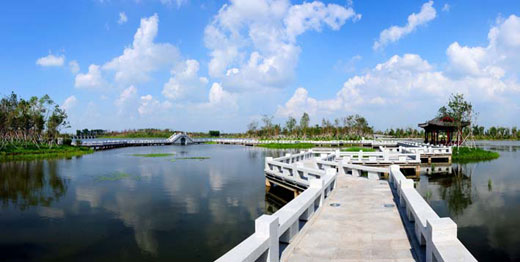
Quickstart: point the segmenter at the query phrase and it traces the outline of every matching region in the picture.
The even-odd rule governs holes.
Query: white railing
[[[255,232],[235,247],[215,261],[218,262],[228,262],[257,261],[276,262],[280,261],[279,252],[279,243],[290,243],[300,230],[299,224],[300,220],[307,221],[322,207],[324,199],[327,198],[331,191],[334,190],[337,173],[332,169],[327,169],[324,176],[320,178],[311,178],[309,181],[309,188],[304,191],[272,215],[263,215],[255,220]]]
[[[310,184],[310,179],[315,178],[320,178],[325,175],[325,171],[317,169],[305,167],[304,168],[303,163],[299,162],[304,160],[311,156],[312,156],[312,152],[306,152],[295,155],[287,155],[284,157],[274,159],[270,157],[266,157],[265,163],[265,167],[264,172],[268,175],[272,176],[282,181],[297,185],[304,188],[308,187]],[[290,163],[282,162],[282,161],[287,161]]]
[[[457,237],[457,226],[451,218],[440,218],[418,192],[414,189],[414,181],[406,178],[401,172],[398,165],[391,165],[390,171],[389,181],[396,191],[399,198],[399,206],[406,208],[406,215],[410,221],[414,221],[415,225],[415,235],[419,243],[426,246],[426,262],[437,261],[477,261],[473,256],[460,241]]]
[[[350,163],[355,163],[364,164],[368,163],[381,164],[404,163],[419,163],[421,162],[419,153],[401,153],[403,152],[396,153],[389,151],[385,151],[379,152],[366,152],[362,151],[356,152],[339,152],[339,157],[342,157],[343,161]]]
[[[329,168],[333,168],[337,169],[339,175],[351,175],[357,177],[361,176],[364,173],[366,173],[368,179],[377,180],[381,178],[380,174],[389,173],[389,169],[387,168],[367,166],[353,164],[347,163],[340,161],[332,161],[318,160],[317,162],[318,168],[323,169]]]
[[[421,143],[411,142],[399,142],[398,144],[401,152],[419,153],[422,154],[452,154],[452,147],[450,146],[438,145],[433,145]]]

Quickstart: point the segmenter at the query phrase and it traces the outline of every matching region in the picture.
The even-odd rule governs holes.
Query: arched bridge
[[[177,133],[175,134],[174,134],[168,138],[168,141],[174,144],[186,145],[189,144],[195,143],[195,142],[191,137],[184,133]]]

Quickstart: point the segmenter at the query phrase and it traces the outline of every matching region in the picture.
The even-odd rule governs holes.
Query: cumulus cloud
[[[433,7],[433,1],[430,1],[423,4],[419,13],[413,13],[408,16],[408,23],[404,26],[392,26],[386,29],[381,32],[378,40],[373,43],[373,49],[375,50],[383,48],[388,44],[397,41],[403,37],[413,32],[417,27],[425,24],[432,20],[436,17],[436,11]]]
[[[152,95],[148,94],[149,95],[142,96],[141,95],[139,104],[138,111],[140,115],[148,115],[153,113],[157,113],[171,108],[173,105],[168,101],[161,102],[154,98],[153,97]]]
[[[80,71],[80,67],[77,61],[73,60],[69,62],[69,67],[70,71],[74,74],[76,74]]]
[[[513,15],[504,20],[500,20],[488,33],[489,42],[488,46],[478,46],[472,47],[462,46],[457,42],[452,43],[446,50],[449,63],[443,68],[437,68],[416,54],[395,55],[386,61],[375,66],[364,74],[354,76],[346,80],[334,98],[327,100],[320,100],[310,97],[306,89],[298,88],[294,94],[283,106],[278,106],[277,116],[300,115],[304,110],[312,114],[327,114],[333,112],[350,112],[355,111],[355,106],[361,105],[365,108],[376,105],[379,109],[387,107],[392,110],[384,110],[383,114],[390,113],[395,114],[395,110],[402,110],[408,104],[420,101],[421,106],[427,106],[436,101],[444,101],[450,93],[457,92],[466,94],[475,104],[490,103],[499,103],[501,107],[517,108],[515,99],[520,93],[520,86],[517,80],[520,72],[520,64],[518,54],[520,54],[520,19]]]
[[[164,67],[174,65],[180,55],[176,47],[168,43],[155,43],[154,40],[157,35],[159,18],[155,13],[152,17],[141,19],[140,26],[134,36],[132,46],[125,48],[122,55],[113,59],[102,66],[103,70],[114,72],[114,79],[117,83],[124,84],[134,84],[147,81],[149,80],[149,73],[155,71]]]
[[[199,69],[199,64],[197,60],[188,59],[177,64],[171,71],[171,76],[168,81],[163,87],[162,93],[166,98],[171,99],[179,99],[188,97],[192,99],[197,99],[203,91],[204,87],[208,84],[208,79],[204,77],[199,77],[198,73]]]
[[[63,66],[63,65],[65,61],[65,57],[64,55],[56,56],[52,54],[47,55],[38,59],[37,58],[36,64],[43,67],[58,67]]]
[[[120,12],[119,14],[119,18],[117,22],[117,23],[121,25],[122,24],[126,23],[128,20],[127,16],[125,12]]]
[[[348,19],[356,20],[361,17],[351,8],[347,8],[334,4],[324,4],[320,2],[303,3],[298,5],[292,5],[286,0],[277,0],[271,1],[263,0],[253,1],[237,0],[223,6],[210,24],[206,27],[204,35],[205,44],[210,50],[209,74],[213,77],[221,78],[223,85],[233,90],[262,90],[268,88],[279,88],[287,86],[290,81],[294,76],[294,72],[301,49],[296,43],[296,37],[309,30],[320,31],[324,25],[334,30],[338,30]]]
[[[78,88],[85,88],[89,89],[105,87],[106,83],[102,76],[101,69],[100,71],[100,66],[93,64],[91,64],[88,69],[88,72],[85,74],[80,73],[76,75],[75,80],[75,87]]]
[[[74,96],[68,96],[70,97],[66,98],[62,105],[62,108],[66,111],[68,111],[74,107],[77,103],[77,98]]]
[[[183,5],[188,3],[190,1],[186,0],[160,0],[161,3],[165,5],[170,6],[174,4],[179,8]]]

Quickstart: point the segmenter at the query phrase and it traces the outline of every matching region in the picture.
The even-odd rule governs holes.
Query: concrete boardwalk
[[[415,261],[411,246],[396,206],[393,200],[393,196],[387,181],[379,180],[369,180],[365,178],[342,175],[337,177],[337,183],[336,188],[331,195],[325,202],[323,207],[305,226],[283,253],[281,262],[334,261]],[[339,203],[340,207],[331,207],[330,203]],[[385,204],[391,204],[391,207],[385,207]]]

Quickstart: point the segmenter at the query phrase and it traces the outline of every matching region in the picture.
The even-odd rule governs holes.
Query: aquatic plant
[[[164,157],[176,155],[173,153],[149,153],[147,154],[132,154],[132,156],[145,157]]]
[[[453,162],[471,162],[491,160],[495,159],[500,157],[500,154],[497,152],[485,150],[480,148],[458,147],[453,147],[452,158]]]
[[[201,160],[210,159],[210,157],[182,157],[174,159],[175,160]]]

